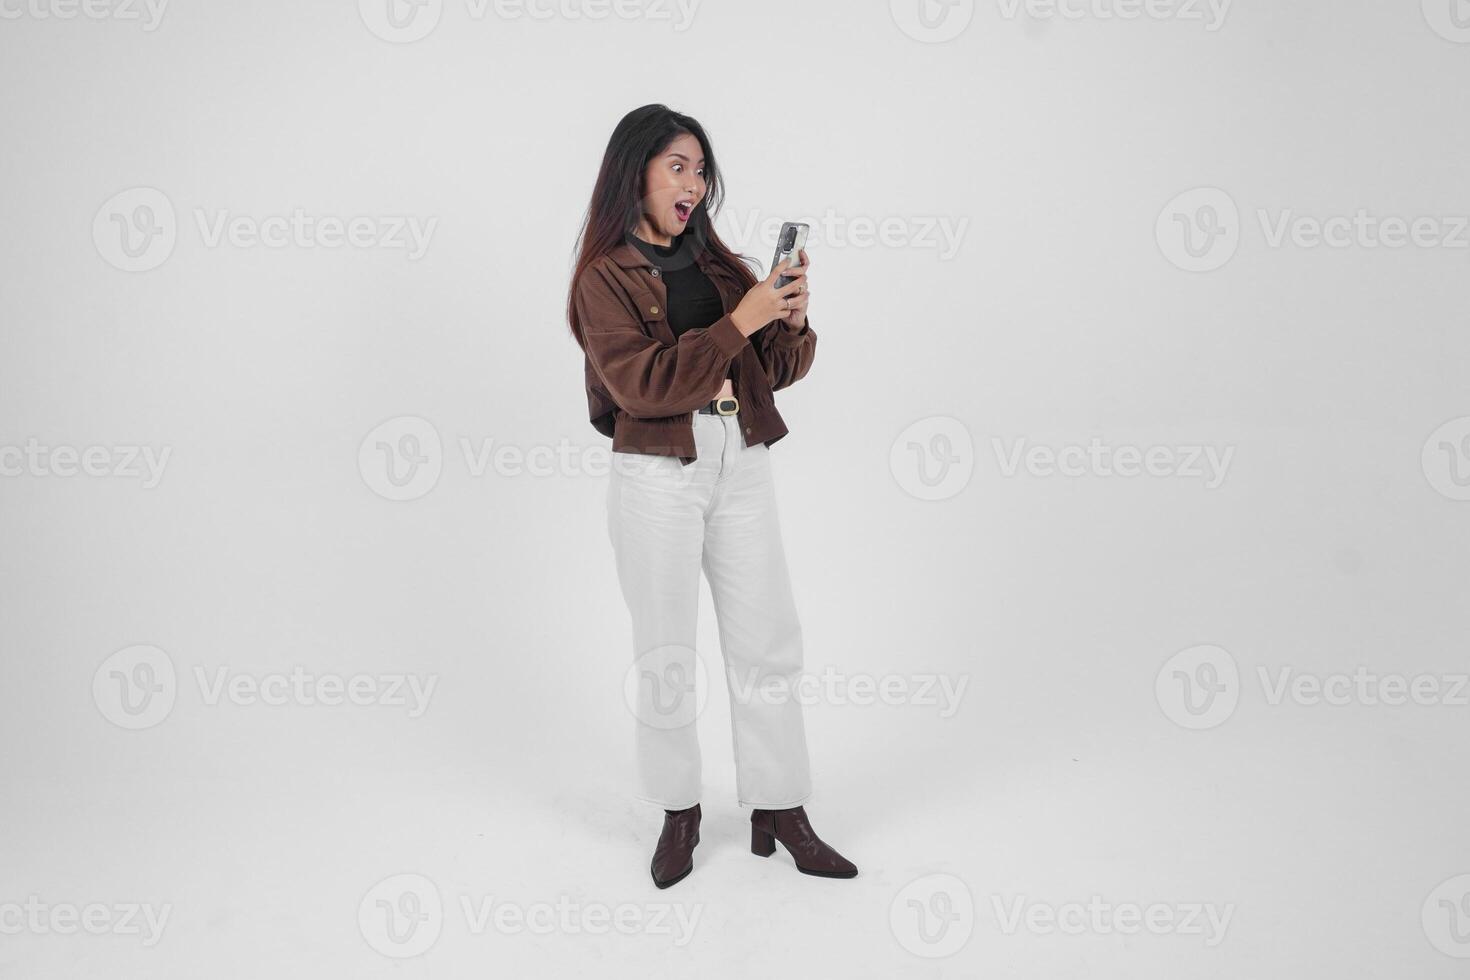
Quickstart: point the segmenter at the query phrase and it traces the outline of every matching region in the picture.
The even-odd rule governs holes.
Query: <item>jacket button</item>
[[[659,308],[656,304],[650,307],[650,313],[656,315],[659,313]]]
[[[752,427],[746,427],[745,431],[749,435],[752,431]]]

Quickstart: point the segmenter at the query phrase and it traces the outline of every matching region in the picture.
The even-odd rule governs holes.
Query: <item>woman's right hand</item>
[[[756,284],[746,293],[732,313],[732,320],[743,335],[748,337],[774,320],[786,314],[789,309],[786,298],[793,299],[803,291],[806,271],[803,266],[791,266],[793,261],[789,258],[776,267],[765,280]],[[793,281],[778,289],[775,284],[782,275],[793,276]]]

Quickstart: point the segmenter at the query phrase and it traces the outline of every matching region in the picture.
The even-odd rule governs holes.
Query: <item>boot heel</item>
[[[752,853],[758,856],[765,857],[771,856],[775,850],[775,837],[752,826],[751,847]]]

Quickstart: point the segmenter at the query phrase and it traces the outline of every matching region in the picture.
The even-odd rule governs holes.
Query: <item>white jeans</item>
[[[711,585],[730,699],[739,804],[773,810],[804,804],[812,792],[801,702],[796,691],[803,666],[802,637],[782,545],[767,445],[746,446],[737,416],[693,414],[697,459],[686,466],[676,458],[614,451],[607,495],[608,528],[622,591],[631,615],[635,665],[626,690],[633,711],[639,799],[670,809],[688,808],[701,800],[701,759],[695,723],[707,688],[695,689],[694,680],[704,668],[695,653],[700,568]]]

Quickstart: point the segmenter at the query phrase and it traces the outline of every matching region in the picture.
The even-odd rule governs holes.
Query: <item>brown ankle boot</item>
[[[671,886],[684,878],[693,870],[692,851],[699,842],[700,805],[696,804],[690,808],[678,811],[666,810],[663,828],[650,867],[654,883],[661,889]]]
[[[819,838],[811,826],[802,806],[789,809],[773,810],[754,809],[751,814],[752,834],[752,853],[766,858],[775,851],[775,842],[779,841],[794,859],[797,869],[805,874],[835,878],[851,878],[857,875],[857,867]]]

